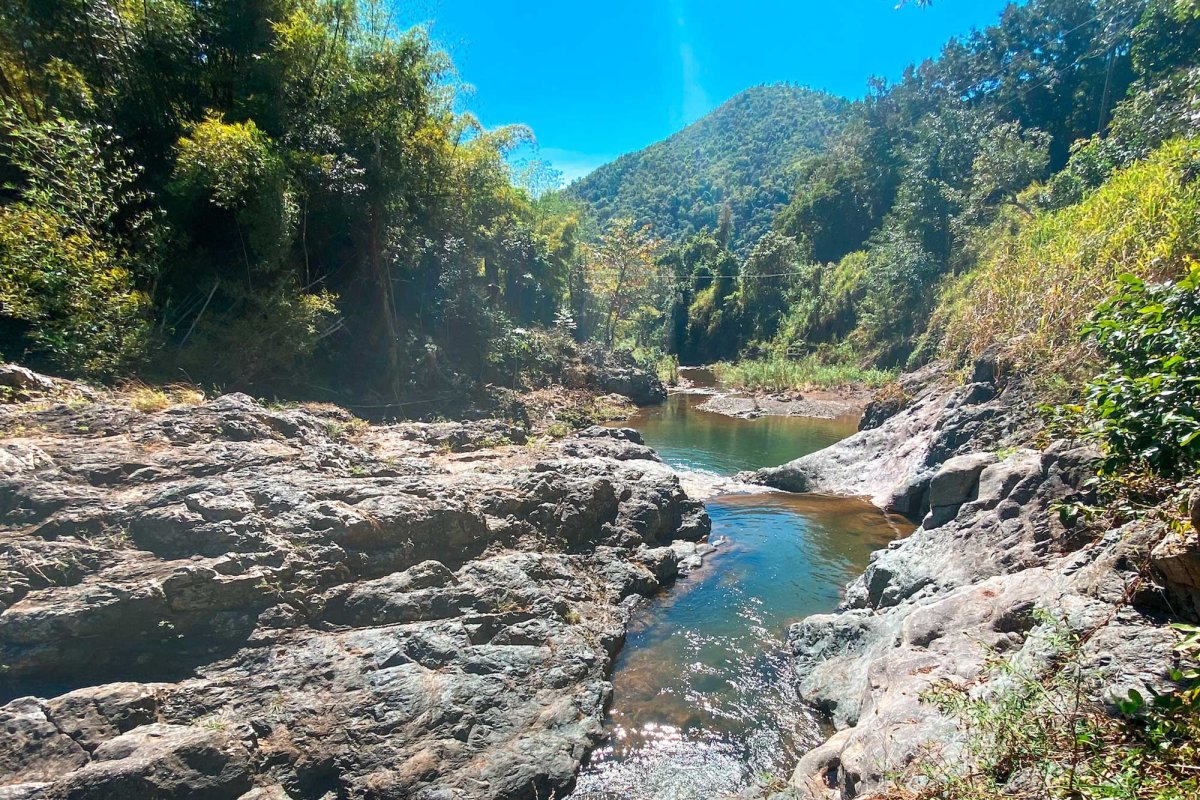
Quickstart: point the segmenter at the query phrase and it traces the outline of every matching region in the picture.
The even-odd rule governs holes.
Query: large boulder
[[[96,749],[91,763],[52,783],[46,792],[47,800],[181,800],[204,797],[208,800],[234,800],[251,789],[253,784],[248,753],[241,745],[219,730],[177,725],[151,724],[140,727],[106,742]]]

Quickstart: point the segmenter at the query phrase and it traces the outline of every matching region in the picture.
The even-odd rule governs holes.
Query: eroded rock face
[[[909,378],[913,403],[876,426],[826,450],[752,477],[775,486],[871,497],[880,506],[924,521],[913,534],[874,554],[864,574],[849,585],[840,612],[811,617],[793,626],[789,637],[803,699],[829,715],[838,732],[802,758],[793,774],[787,796],[813,800],[846,800],[875,793],[930,748],[952,759],[961,732],[920,696],[926,689],[944,682],[961,685],[983,676],[991,652],[1014,658],[1031,674],[1050,668],[1053,648],[1046,643],[1061,636],[1063,626],[1087,635],[1082,658],[1101,674],[1109,702],[1135,688],[1146,695],[1169,688],[1168,669],[1175,637],[1166,626],[1161,590],[1171,591],[1175,603],[1196,602],[1200,577],[1193,536],[1176,533],[1164,540],[1153,526],[1132,524],[1101,537],[1063,525],[1056,504],[1083,499],[1099,453],[1071,442],[1056,442],[1042,451],[1009,446],[1028,438],[1030,406],[1018,390],[998,391],[995,365],[977,364],[972,383],[957,388],[929,380],[929,373]],[[1149,592],[1139,567],[1154,564],[1163,585]]]
[[[623,639],[632,594],[652,594],[694,565],[698,542],[709,532],[707,515],[632,432],[596,430],[535,451],[511,445],[462,457],[446,454],[517,441],[501,425],[352,427],[334,410],[269,410],[246,396],[232,395],[148,415],[102,402],[0,410],[6,429],[20,431],[0,441],[0,665],[0,796],[8,798],[527,798],[563,795],[585,753],[599,741],[612,660]]]

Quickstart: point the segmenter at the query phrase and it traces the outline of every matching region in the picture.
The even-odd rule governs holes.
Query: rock
[[[1172,531],[1152,550],[1151,563],[1156,573],[1161,576],[1165,590],[1194,615],[1200,614],[1200,535],[1195,534],[1187,535],[1177,531]]]
[[[993,453],[975,453],[949,459],[942,464],[931,480],[929,490],[929,502],[932,507],[947,506],[958,506],[971,499],[984,469],[998,460]]]
[[[91,763],[52,783],[45,792],[48,800],[171,800],[198,797],[233,800],[251,789],[252,781],[248,756],[244,749],[223,732],[178,725],[151,724],[140,727],[104,743],[95,752]]]
[[[605,370],[600,377],[600,385],[603,390],[626,396],[639,406],[654,405],[665,402],[667,395],[666,389],[658,377],[644,370],[633,368],[618,367]]]
[[[58,728],[49,718],[43,705],[33,698],[20,698],[0,708],[0,769],[0,788],[6,785],[49,781],[57,775],[82,767],[89,761],[88,753],[73,739]]]
[[[45,393],[53,391],[56,386],[56,380],[15,364],[0,365],[0,386],[23,392]]]
[[[1000,359],[1003,348],[998,344],[994,344],[986,348],[974,362],[970,382],[974,384],[996,384],[1000,371]]]
[[[612,663],[623,641],[631,596],[653,594],[677,579],[681,558],[693,565],[710,524],[706,513],[631,430],[597,429],[541,446],[536,463],[527,450],[480,438],[511,433],[504,422],[438,427],[390,424],[346,435],[350,417],[328,410],[270,410],[245,395],[228,395],[202,404],[143,414],[110,403],[5,406],[32,433],[0,446],[0,510],[9,526],[0,540],[0,703],[0,797],[75,798],[203,798],[452,797],[460,800],[563,795],[586,753],[601,741]],[[429,457],[454,448],[481,448],[469,460]]]
[[[575,433],[576,438],[589,439],[610,439],[622,442],[627,442],[638,445],[644,445],[645,443],[641,433],[631,428],[613,428],[601,426],[592,426]]]
[[[953,759],[964,733],[920,697],[932,684],[980,681],[975,693],[998,689],[1004,678],[987,671],[988,651],[1013,657],[1028,675],[1056,669],[1055,646],[1064,626],[1086,636],[1081,657],[1108,690],[1092,699],[1110,704],[1134,688],[1146,696],[1167,690],[1173,636],[1163,625],[1159,597],[1130,591],[1140,583],[1139,566],[1151,561],[1176,608],[1195,608],[1200,572],[1196,540],[1176,533],[1162,541],[1152,525],[1135,523],[1098,538],[1062,524],[1054,510],[1058,503],[1086,498],[1100,453],[1072,442],[1054,442],[1043,451],[1017,449],[1002,460],[993,453],[1011,441],[1027,441],[1037,426],[1018,382],[997,394],[994,361],[977,365],[973,383],[960,388],[930,387],[917,391],[914,403],[883,423],[823,452],[759,475],[770,481],[801,478],[810,489],[871,496],[887,509],[913,514],[929,509],[921,529],[873,554],[865,573],[848,586],[842,612],[811,617],[793,626],[789,635],[801,697],[830,716],[838,732],[802,757],[789,783],[790,795],[807,800],[844,800],[885,791],[889,781],[931,751]]]
[[[155,722],[159,707],[158,686],[125,682],[85,688],[65,694],[46,703],[46,711],[58,729],[89,751],[93,751],[101,743],[140,726]]]
[[[937,528],[955,518],[961,506],[975,497],[981,473],[998,459],[992,453],[976,453],[948,459],[939,467],[930,480],[926,501],[930,510],[923,523],[924,528]]]
[[[593,347],[584,353],[582,359],[587,370],[585,384],[597,387],[602,391],[619,394],[629,398],[638,406],[655,405],[664,402],[667,397],[666,389],[656,375],[639,367],[630,352],[620,350],[608,352]]]
[[[893,417],[906,407],[912,399],[897,384],[893,384],[891,388],[876,392],[865,408],[858,426],[859,431],[878,429],[885,422]]]
[[[914,398],[903,412],[890,417],[877,427],[863,430],[839,443],[781,466],[737,475],[739,480],[793,492],[814,492],[867,497],[882,508],[911,505],[912,489],[910,482],[916,473],[930,466],[929,457],[937,436],[939,424],[955,396],[955,391],[942,385],[940,381],[945,369],[944,365],[932,365],[919,376],[909,381],[904,390]]]

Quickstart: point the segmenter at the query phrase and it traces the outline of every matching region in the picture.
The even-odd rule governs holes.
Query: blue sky
[[[613,158],[667,137],[748,86],[784,81],[806,85],[850,97],[862,96],[870,75],[896,79],[908,64],[936,54],[947,39],[994,22],[1008,0],[937,0],[931,8],[896,7],[896,0],[615,0],[585,3],[572,0],[420,0],[414,4],[399,0],[406,24],[430,22],[433,39],[451,54],[462,82],[474,88],[461,104],[478,115],[486,126],[523,122],[534,130],[542,158],[554,164],[568,182]]]

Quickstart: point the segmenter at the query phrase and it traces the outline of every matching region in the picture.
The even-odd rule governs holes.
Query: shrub
[[[20,199],[0,209],[0,319],[6,318],[19,335],[6,344],[27,350],[7,353],[17,358],[30,355],[75,373],[112,374],[142,357],[148,336],[148,297],[138,289],[137,272],[152,268],[134,257],[120,241],[128,241],[139,220],[127,207],[137,202],[129,188],[135,176],[96,129],[57,117],[34,123],[7,109],[0,113],[0,160],[12,165],[21,179],[14,186]]]
[[[1194,263],[1180,281],[1150,284],[1131,274],[1122,274],[1118,292],[1098,307],[1083,329],[1093,340],[1111,365],[1087,385],[1086,413],[1099,423],[1098,432],[1105,443],[1111,469],[1142,463],[1166,478],[1179,478],[1200,468],[1200,265]]]
[[[194,336],[178,354],[177,362],[192,379],[208,382],[227,382],[229,386],[241,389],[275,390],[295,387],[307,359],[313,356],[320,341],[338,328],[336,296],[324,291],[316,294],[299,292],[286,281],[265,290],[240,296],[239,314],[214,317],[196,326]]]

